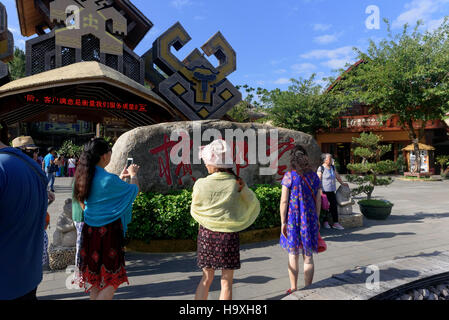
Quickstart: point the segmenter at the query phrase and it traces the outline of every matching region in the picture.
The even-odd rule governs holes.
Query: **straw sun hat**
[[[13,148],[18,148],[28,150],[33,150],[38,149],[40,148],[36,146],[32,137],[28,136],[22,136],[13,140],[12,145],[13,143]]]

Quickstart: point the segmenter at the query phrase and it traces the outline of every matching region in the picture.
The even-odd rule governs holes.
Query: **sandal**
[[[294,292],[298,290],[292,291],[292,289],[288,289],[286,292],[287,295],[290,295]]]

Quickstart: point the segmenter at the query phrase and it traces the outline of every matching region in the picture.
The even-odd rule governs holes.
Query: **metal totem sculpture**
[[[14,41],[12,33],[8,30],[7,15],[6,9],[4,5],[0,1],[0,84],[4,84],[10,81],[10,76],[8,67],[7,62],[11,61],[14,57]]]
[[[156,86],[154,90],[191,120],[220,119],[242,98],[241,94],[226,77],[236,70],[236,53],[220,32],[217,33],[201,47],[203,54],[196,48],[183,62],[171,53],[172,46],[178,51],[192,39],[179,22],[170,28],[153,43],[153,48],[144,54],[146,79]],[[214,55],[220,64],[215,68],[203,55],[209,56]]]
[[[56,44],[60,46],[74,48],[81,48],[83,35],[91,34],[100,40],[100,52],[119,56],[123,55],[123,41],[117,37],[110,34],[106,29],[106,23],[112,20],[112,31],[114,35],[127,36],[127,20],[114,7],[107,7],[108,2],[104,0],[99,1],[93,0],[82,0],[78,1],[72,0],[59,0],[50,3],[50,19],[55,22],[65,24],[67,27],[56,30],[55,34],[56,40]],[[67,14],[72,14],[73,19],[67,19]],[[73,24],[67,23],[73,20]],[[79,3],[83,6],[79,8]]]

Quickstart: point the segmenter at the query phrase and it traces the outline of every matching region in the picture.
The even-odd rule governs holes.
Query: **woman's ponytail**
[[[79,164],[76,170],[75,177],[75,186],[74,195],[75,199],[82,203],[87,200],[90,194],[93,179],[95,174],[96,166],[101,159],[101,155],[102,156],[110,151],[109,144],[103,139],[99,138],[91,141],[84,146],[83,152],[79,160]]]

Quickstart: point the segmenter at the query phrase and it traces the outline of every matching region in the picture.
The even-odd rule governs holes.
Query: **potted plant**
[[[446,168],[449,164],[449,155],[441,155],[436,158],[436,162],[440,165],[441,170],[440,173],[443,178],[445,178],[448,176],[445,174]]]
[[[345,177],[349,182],[357,184],[359,186],[351,191],[353,196],[365,193],[367,196],[366,200],[362,200],[358,202],[361,211],[364,216],[370,219],[383,220],[388,218],[391,214],[393,204],[388,201],[371,199],[375,186],[385,186],[390,185],[394,180],[390,177],[381,177],[384,175],[395,171],[399,168],[396,163],[390,160],[380,161],[382,156],[391,150],[392,145],[380,145],[381,137],[372,133],[362,133],[359,138],[353,138],[353,143],[357,146],[353,151],[355,158],[360,159],[360,163],[349,164],[348,169],[354,173]]]

